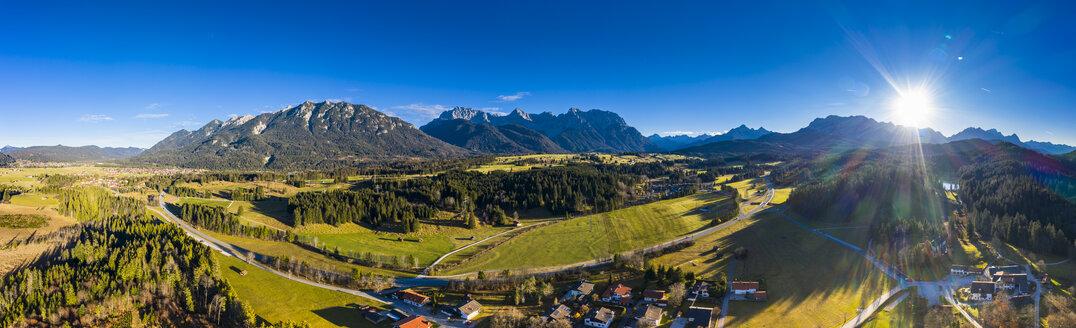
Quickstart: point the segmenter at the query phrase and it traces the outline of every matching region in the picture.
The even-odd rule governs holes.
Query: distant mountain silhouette
[[[215,120],[195,131],[179,130],[138,156],[131,159],[135,162],[156,163],[185,167],[238,169],[265,168],[278,169],[330,167],[353,162],[381,159],[423,157],[449,157],[470,156],[472,152],[450,145],[428,135],[401,119],[388,116],[365,105],[356,105],[344,102],[335,103],[329,102],[314,103],[309,101],[283,110],[259,115],[234,117],[224,122]]]
[[[122,148],[103,147],[94,146],[70,147],[68,146],[59,145],[55,146],[37,146],[21,148],[16,148],[2,151],[13,158],[35,162],[88,162],[113,160],[129,158],[142,153],[145,149],[132,147]]]
[[[420,128],[426,133],[443,141],[466,149],[485,153],[508,154],[554,153],[563,153],[567,152],[547,137],[538,132],[517,124],[511,124],[496,126],[486,123],[477,123],[464,119],[453,119],[449,120],[436,120]]]
[[[465,120],[478,124],[487,124],[502,130],[503,126],[512,125],[516,135],[529,139],[527,140],[511,140],[522,148],[534,150],[535,145],[525,145],[535,141],[528,141],[535,135],[520,128],[532,130],[546,137],[564,150],[571,152],[614,152],[659,151],[659,147],[643,136],[634,128],[630,126],[616,113],[596,109],[585,111],[573,108],[566,113],[557,115],[547,112],[536,114],[529,114],[517,108],[507,115],[501,116],[470,108],[457,107],[452,110],[443,112],[439,118],[424,126],[423,130],[444,125],[447,120]],[[494,145],[504,144],[503,140],[498,141],[495,133],[474,134],[470,138],[494,138],[494,140],[462,140],[457,137],[442,139],[457,145],[490,145],[487,149],[499,151]],[[500,133],[511,139],[511,134]],[[507,149],[516,150],[511,145]]]
[[[864,116],[854,116],[844,117],[831,115],[827,117],[815,119],[806,127],[792,133],[773,133],[761,136],[754,140],[730,140],[706,143],[681,149],[675,152],[689,154],[753,154],[769,152],[791,154],[831,151],[843,151],[859,148],[881,148],[913,144],[939,144],[964,140],[979,139],[996,143],[1004,142],[1046,154],[1056,154],[1076,150],[1073,146],[1039,142],[1022,142],[1015,134],[1006,136],[994,129],[969,128],[949,138],[930,128],[917,129],[874,120]]]

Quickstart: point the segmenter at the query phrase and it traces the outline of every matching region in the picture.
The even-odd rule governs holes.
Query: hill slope
[[[551,140],[566,151],[573,152],[628,152],[661,150],[655,144],[641,135],[635,128],[630,126],[617,114],[609,111],[595,110],[584,111],[572,108],[566,113],[557,115],[547,112],[532,115],[517,109],[508,115],[500,116],[469,108],[457,107],[452,110],[444,112],[440,117],[426,126],[437,125],[449,120],[465,120],[479,124],[486,124],[497,127],[515,125],[535,131]],[[515,126],[513,130],[524,135],[534,135]],[[498,141],[476,141],[474,143],[485,144],[494,144]]]
[[[100,161],[123,159],[132,157],[142,153],[144,149],[132,147],[124,148],[119,148],[91,146],[73,147],[59,145],[55,146],[38,146],[14,149],[5,152],[13,158],[37,162],[77,162]]]
[[[567,152],[547,137],[538,132],[517,124],[503,125],[499,127],[484,123],[475,123],[471,121],[462,119],[453,119],[449,120],[436,120],[422,127],[422,131],[434,137],[453,145],[479,152],[505,154],[554,153]]]
[[[225,122],[215,120],[195,131],[180,130],[131,160],[140,163],[155,163],[185,167],[243,169],[265,168],[278,169],[329,167],[363,160],[420,157],[455,157],[469,155],[469,151],[450,145],[428,135],[400,119],[388,116],[365,105],[355,105],[344,102],[336,103],[329,102],[315,103],[309,101],[287,109],[255,116],[234,117]]]
[[[0,153],[0,166],[4,166],[8,164],[12,163],[16,161],[6,154]]]

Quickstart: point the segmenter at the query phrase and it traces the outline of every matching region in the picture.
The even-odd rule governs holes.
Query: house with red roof
[[[750,281],[744,282],[738,281],[734,281],[731,285],[731,289],[734,294],[739,295],[743,295],[754,294],[758,290],[760,285],[757,281]]]
[[[396,299],[400,299],[409,304],[420,307],[423,306],[430,301],[430,298],[424,295],[416,293],[410,290],[402,290],[392,294],[392,298]]]
[[[393,328],[432,328],[432,323],[428,319],[422,316],[418,315],[413,315],[411,316],[393,323]]]
[[[602,295],[601,300],[604,302],[623,305],[627,305],[631,303],[632,293],[632,288],[619,284],[610,285]]]

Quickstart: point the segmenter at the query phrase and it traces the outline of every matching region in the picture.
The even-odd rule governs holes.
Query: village
[[[670,289],[681,288],[679,293],[661,289],[645,289],[641,291],[621,283],[613,283],[600,290],[595,282],[583,280],[569,285],[555,300],[533,323],[538,327],[638,328],[643,327],[700,328],[717,327],[723,301],[766,301],[767,297],[759,281],[732,281],[725,290],[725,282],[697,280],[686,286],[680,284]],[[362,317],[373,324],[390,323],[393,328],[428,328],[437,326],[436,322],[458,322],[465,326],[472,326],[478,318],[487,318],[491,316],[477,298],[469,293],[455,301],[437,301],[438,297],[423,294],[412,288],[384,292],[384,296],[398,305],[394,308],[380,309],[368,306],[360,307]],[[427,289],[426,293],[441,294],[437,289]]]

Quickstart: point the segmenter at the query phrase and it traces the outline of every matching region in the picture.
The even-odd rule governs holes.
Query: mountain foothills
[[[457,107],[452,110],[442,113],[440,117],[423,127],[424,131],[455,145],[473,149],[484,148],[491,152],[516,152],[519,148],[535,151],[543,149],[572,152],[628,152],[657,151],[661,149],[628,124],[616,113],[596,109],[585,111],[573,108],[566,113],[557,115],[547,112],[536,114],[528,114],[517,108],[507,115],[497,115],[469,108]],[[518,141],[513,145],[498,141],[499,135],[518,136]],[[450,131],[472,131],[478,132],[466,136],[444,134]],[[550,148],[547,139],[561,149]],[[473,128],[464,121],[479,125]]]
[[[78,162],[103,161],[129,158],[142,153],[144,149],[135,147],[119,148],[91,146],[73,147],[58,145],[56,146],[36,146],[23,148],[5,147],[4,153],[18,160],[24,160],[36,162]]]
[[[297,106],[256,116],[238,116],[223,122],[215,120],[195,131],[179,130],[130,161],[137,163],[150,163],[188,167],[250,169],[257,168],[280,169],[332,167],[373,159],[436,157],[458,157],[472,155],[473,153],[431,137],[401,119],[388,116],[365,105],[354,105],[346,102],[334,103],[326,101],[321,103],[305,102]]]
[[[948,138],[933,129],[927,128],[918,129],[875,120],[864,116],[855,116],[845,117],[831,116],[815,119],[806,127],[792,133],[770,133],[754,139],[745,138],[707,143],[676,150],[677,153],[702,155],[707,154],[724,154],[728,155],[773,153],[778,154],[805,154],[823,152],[838,152],[861,148],[881,148],[913,144],[938,144],[971,139],[981,139],[996,143],[1006,142],[1047,154],[1057,154],[1076,149],[1072,146],[1033,141],[1024,143],[1015,135],[1005,136],[993,129],[986,131],[976,128],[970,128]]]
[[[15,162],[15,160],[9,156],[3,153],[0,153],[0,166],[1,166]]]

